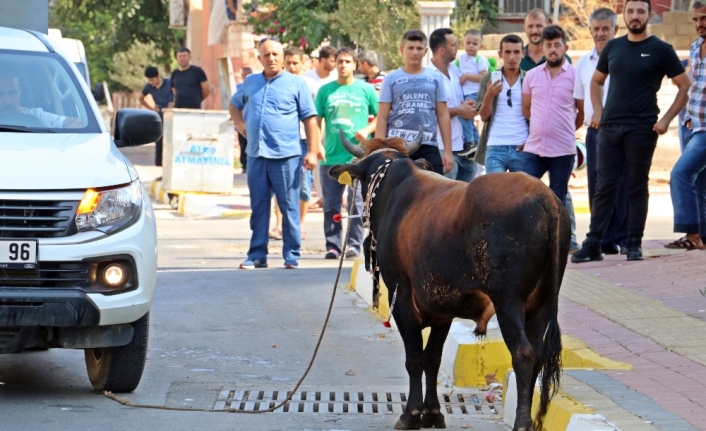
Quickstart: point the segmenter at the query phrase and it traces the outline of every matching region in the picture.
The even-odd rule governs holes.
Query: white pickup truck
[[[125,109],[116,113],[114,138],[108,132],[86,81],[55,40],[37,32],[0,27],[0,354],[52,348],[84,349],[89,378],[95,390],[132,391],[139,385],[146,359],[149,328],[149,311],[156,283],[157,249],[154,213],[135,170],[119,151],[117,147],[146,144],[160,138],[162,127],[159,115],[147,110]]]

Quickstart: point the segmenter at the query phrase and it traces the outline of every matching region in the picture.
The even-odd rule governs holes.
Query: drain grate
[[[297,391],[290,401],[275,411],[275,413],[331,413],[354,414],[402,414],[406,407],[407,395],[401,392],[364,392],[317,390]],[[266,410],[275,406],[285,399],[289,393],[288,391],[267,390],[252,390],[222,389],[213,409],[220,410],[231,408],[251,411]],[[439,400],[443,412],[450,415],[462,415],[479,414],[500,415],[501,403],[496,404],[485,401],[482,394],[478,395],[472,392],[455,392],[449,395],[441,394]]]

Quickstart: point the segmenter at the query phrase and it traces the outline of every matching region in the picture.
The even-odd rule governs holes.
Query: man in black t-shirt
[[[139,97],[139,101],[142,106],[158,113],[163,120],[163,115],[162,110],[168,108],[173,101],[173,95],[170,80],[162,78],[157,68],[153,66],[150,66],[145,69],[145,76],[148,82],[144,87]],[[163,148],[162,135],[156,143],[155,162],[155,166],[162,166],[162,158]],[[148,94],[152,96],[155,106],[153,107],[146,103],[145,98]]]
[[[190,49],[183,47],[177,51],[176,57],[180,68],[172,72],[171,79],[171,84],[175,97],[174,108],[200,109],[202,100],[206,99],[210,93],[206,75],[202,68],[190,64]]]
[[[604,233],[609,223],[623,171],[627,170],[629,197],[627,260],[642,260],[641,242],[647,216],[649,194],[648,189],[649,173],[658,136],[666,132],[670,123],[686,105],[690,80],[672,47],[647,31],[647,25],[653,15],[649,0],[627,0],[624,6],[623,15],[629,31],[628,35],[608,41],[601,53],[591,84],[591,98],[594,110],[591,126],[597,129],[597,188],[592,207],[590,230],[581,248],[570,258],[574,263],[602,260],[601,244]],[[679,90],[669,110],[658,121],[657,93],[665,76],[669,77]],[[609,74],[611,80],[605,104],[602,108],[603,86]]]

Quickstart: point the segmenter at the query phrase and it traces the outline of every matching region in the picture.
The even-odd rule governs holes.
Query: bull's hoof
[[[421,429],[422,424],[422,420],[420,415],[411,415],[403,414],[395,425],[393,429],[400,430],[417,430]]]
[[[442,428],[446,428],[445,420],[443,414],[439,413],[431,413],[422,415],[422,428],[436,428],[440,429]]]

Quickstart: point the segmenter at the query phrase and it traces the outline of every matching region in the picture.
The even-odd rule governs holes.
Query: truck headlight
[[[101,190],[88,189],[85,194],[77,210],[75,221],[77,228],[81,232],[96,230],[106,233],[111,233],[131,224],[139,218],[142,205],[142,187],[140,182],[137,180],[127,185],[115,189]]]

